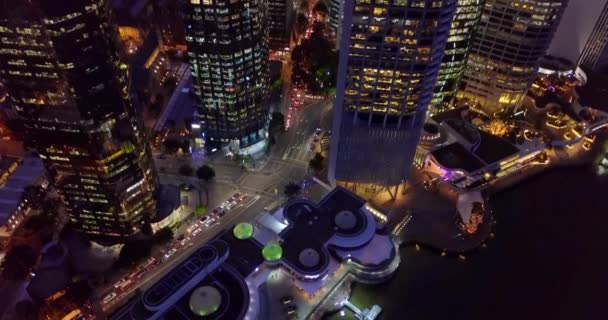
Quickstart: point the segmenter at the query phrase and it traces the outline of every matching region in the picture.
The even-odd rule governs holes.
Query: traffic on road
[[[240,192],[236,192],[228,199],[223,202],[209,213],[199,219],[195,219],[181,235],[161,249],[157,256],[153,256],[141,263],[129,273],[113,284],[113,286],[101,296],[101,306],[105,309],[110,307],[119,300],[141,285],[145,277],[161,265],[175,258],[177,253],[182,249],[192,247],[197,241],[197,237],[201,235],[203,230],[207,229],[219,223],[222,218],[238,207],[242,205],[244,201],[252,197],[248,194]],[[259,199],[257,195],[252,201]]]

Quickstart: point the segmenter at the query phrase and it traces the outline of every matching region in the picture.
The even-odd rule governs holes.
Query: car
[[[207,215],[203,216],[200,220],[200,222],[204,224],[210,217],[209,215]]]
[[[186,244],[191,238],[190,237],[186,237],[180,242],[180,246],[181,244],[182,246]]]
[[[217,216],[220,218],[224,216],[227,212],[224,210],[222,211],[220,211]]]
[[[194,230],[192,234],[192,236],[196,236],[198,234],[203,230],[199,228],[198,228]]]
[[[242,194],[239,198],[240,201],[242,201],[247,198],[247,194]]]
[[[289,306],[285,309],[287,313],[288,316],[292,315],[297,313],[297,307],[292,305]]]
[[[165,259],[169,259],[170,257],[176,253],[177,249],[173,248],[174,249],[169,250],[164,256]]]
[[[281,303],[286,305],[291,303],[293,300],[294,299],[290,296],[283,296],[280,300]]]
[[[184,234],[180,234],[177,238],[178,241],[180,241],[184,239],[185,237],[185,235]]]
[[[315,133],[315,135],[320,135],[322,132],[321,128],[316,128]]]
[[[109,302],[114,299],[117,295],[115,292],[111,292],[111,293],[105,296],[102,301],[103,301],[104,305],[105,304]]]
[[[190,184],[182,183],[183,184],[179,184],[181,185],[179,186],[181,190],[185,191],[189,191],[193,189],[194,187],[194,186]]]
[[[215,218],[211,218],[204,224],[208,227],[214,224],[216,220]]]

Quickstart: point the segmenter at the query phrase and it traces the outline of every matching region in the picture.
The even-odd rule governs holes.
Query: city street
[[[237,223],[252,220],[265,210],[263,208],[272,202],[271,198],[267,196],[255,196],[249,195],[246,199],[231,210],[214,224],[207,227],[203,225],[197,220],[191,223],[194,225],[200,225],[203,231],[195,235],[192,231],[182,240],[175,240],[160,250],[156,250],[152,257],[157,261],[163,261],[155,267],[150,267],[151,270],[138,277],[139,272],[131,272],[129,279],[134,279],[133,285],[121,290],[114,288],[114,283],[98,290],[100,300],[112,294],[112,292],[117,292],[116,296],[102,306],[102,308],[105,314],[111,313],[116,307],[118,307],[138,290],[144,290],[156,282],[166,274],[166,272],[182,261],[188,256],[202,245],[210,240],[223,230],[228,229]],[[174,252],[170,255],[167,255],[168,252]],[[176,248],[171,251],[170,248]]]

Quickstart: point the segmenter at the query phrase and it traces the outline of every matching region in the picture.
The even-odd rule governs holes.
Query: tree
[[[315,14],[322,15],[326,16],[328,13],[328,8],[326,4],[322,1],[318,1],[314,7],[313,6],[313,11]]]
[[[16,319],[27,320],[35,320],[39,319],[39,314],[40,310],[39,305],[31,301],[26,299],[27,300],[22,300],[16,303],[15,308],[15,315]]]
[[[197,205],[195,209],[195,215],[200,218],[200,217],[204,216],[207,212],[207,208],[206,207],[202,205]]]
[[[292,60],[293,64],[292,81],[295,85],[305,85],[313,93],[323,93],[335,86],[335,82],[337,70],[337,54],[332,43],[326,37],[323,31],[323,24],[317,23],[314,27],[313,32],[309,38],[304,40],[292,50]]]
[[[79,280],[69,285],[66,291],[67,296],[78,305],[82,305],[90,299],[93,292],[93,289],[87,280]]]
[[[34,251],[34,249],[28,245],[23,244],[14,246],[8,251],[2,263],[2,275],[5,279],[12,280],[25,280],[29,274],[31,269],[35,264],[38,257],[38,253]]]
[[[40,215],[35,215],[28,217],[24,224],[25,228],[32,231],[36,233],[48,228],[52,228],[54,221],[53,216],[44,214],[38,214]]]
[[[194,168],[188,164],[184,164],[180,166],[178,170],[179,174],[185,176],[192,176],[192,175],[194,172]]]
[[[172,138],[164,140],[164,144],[165,152],[169,154],[173,154],[177,152],[180,147],[182,146],[181,142],[175,139]]]
[[[304,34],[308,26],[308,19],[305,14],[302,13],[298,13],[296,20],[295,29],[298,34]]]
[[[125,266],[129,266],[133,265],[142,260],[148,257],[151,253],[153,242],[149,239],[129,239],[123,246],[120,252],[118,260],[119,265]]]
[[[154,239],[157,244],[165,244],[169,242],[173,239],[174,235],[174,233],[172,229],[168,227],[163,227],[156,232],[154,236]]]
[[[324,169],[324,165],[323,160],[324,162],[324,158],[320,153],[316,153],[314,157],[309,161],[309,168],[313,170],[316,174]]]
[[[279,131],[283,131],[285,128],[285,116],[280,112],[273,112],[271,115],[271,119],[269,125],[269,129],[272,131],[276,130]]]
[[[215,171],[213,168],[208,165],[204,165],[200,167],[199,167],[196,173],[197,177],[200,179],[206,181],[204,182],[209,182],[216,176]]]
[[[294,182],[291,182],[284,186],[284,194],[289,198],[293,197],[300,193],[301,191],[301,186],[298,184]]]
[[[208,183],[216,176],[215,172],[213,168],[207,165],[202,165],[204,166],[199,167],[196,173],[197,177],[201,180],[206,181],[204,182]],[[209,201],[209,192],[207,187],[205,187],[206,198],[206,202],[208,205]],[[200,192],[199,195],[200,197]]]
[[[153,229],[151,223],[147,221],[144,221],[141,226],[141,230],[142,234],[148,236],[152,236],[154,232],[153,233]]]

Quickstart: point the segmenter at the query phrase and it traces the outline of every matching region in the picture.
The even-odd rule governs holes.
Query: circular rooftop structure
[[[262,254],[265,260],[271,262],[277,261],[281,259],[283,255],[283,250],[281,246],[277,243],[273,242],[269,242],[269,243],[265,245],[262,251]]]
[[[253,235],[254,230],[253,226],[249,223],[247,223],[243,222],[236,225],[233,229],[233,234],[237,239],[242,240],[248,239],[252,237]]]
[[[299,262],[304,266],[308,268],[310,268],[314,267],[318,265],[320,261],[320,257],[319,253],[315,250],[311,248],[307,248],[303,250],[302,250],[299,255]]]
[[[206,316],[212,314],[218,310],[221,305],[222,300],[220,292],[214,287],[210,286],[203,286],[196,289],[191,293],[189,301],[189,305],[191,312],[199,316]]]
[[[357,223],[357,219],[353,213],[353,212],[347,210],[343,210],[343,211],[338,212],[334,218],[334,222],[337,227],[342,230],[349,230],[355,227]]]

